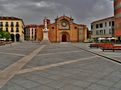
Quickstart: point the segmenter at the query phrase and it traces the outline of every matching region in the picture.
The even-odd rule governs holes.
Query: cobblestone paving
[[[0,90],[121,90],[121,65],[109,60],[99,56],[90,53],[75,47],[76,46],[80,47],[84,49],[88,49],[87,44],[76,44],[66,43],[64,44],[47,44],[45,48],[40,51],[37,55],[22,68],[18,71],[14,77],[8,81],[7,82]],[[23,46],[22,46],[18,46],[22,44],[19,44],[14,47],[11,47],[11,48],[10,52],[14,50],[15,47],[18,47],[20,49],[19,47],[24,47],[23,48],[23,50],[16,52],[16,54],[20,54],[27,55],[33,51],[34,50],[47,43],[38,44],[36,43],[22,43]],[[102,55],[106,55],[111,56],[111,53],[114,57],[116,55],[120,55],[120,52],[116,52],[115,55],[110,52],[103,52],[104,54]],[[90,50],[102,54],[100,50],[94,49]],[[18,57],[23,57],[25,56],[15,55],[16,56],[16,60],[18,60]],[[0,57],[4,56],[2,53]],[[0,61],[2,65],[2,60],[0,60]],[[24,54],[22,52],[25,50]],[[14,55],[11,55],[12,58]],[[6,48],[4,52],[6,52]],[[26,70],[26,72],[22,71]],[[29,49],[24,49],[26,48],[28,48]],[[14,64],[16,61],[13,62]],[[19,73],[20,70],[21,73]],[[44,68],[42,67],[45,66]],[[38,69],[33,69],[36,68]]]

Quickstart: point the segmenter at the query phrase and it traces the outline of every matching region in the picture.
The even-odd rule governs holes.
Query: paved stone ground
[[[92,48],[89,48],[89,44],[80,43],[82,44],[77,43],[79,44],[75,44],[77,45],[73,44],[77,47],[86,49],[86,50],[97,53],[98,54],[109,57],[113,59],[116,59],[117,61],[121,61],[121,50],[115,50],[115,52],[114,52],[111,50],[105,50],[104,52],[100,49],[94,48],[90,49]]]
[[[39,44],[28,43],[26,42],[24,43],[18,43],[10,45],[5,46],[1,46],[0,49],[0,70],[6,69],[5,68],[19,60],[21,58],[28,54],[40,46]]]
[[[78,47],[103,55],[105,55],[109,57],[114,58],[119,60],[121,56],[121,52],[119,51],[114,52],[110,51],[103,52],[99,49],[92,49],[88,48],[88,44],[78,43],[73,43],[75,44],[70,43],[52,44],[50,44],[46,42],[38,43],[25,42],[23,43],[16,44],[12,46],[6,46],[0,47],[0,75],[0,86],[1,86],[0,90],[121,90],[121,65],[105,58],[96,55],[86,51],[79,49]],[[17,68],[15,69],[10,67],[12,67],[13,66]],[[7,76],[3,78],[1,76],[5,76],[3,75]],[[14,70],[12,71],[10,73],[10,70]],[[33,58],[32,54],[34,54]],[[1,82],[4,81],[4,83]],[[4,65],[6,66],[1,66]]]

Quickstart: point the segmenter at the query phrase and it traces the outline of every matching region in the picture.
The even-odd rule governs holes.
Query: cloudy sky
[[[20,17],[21,18],[24,20],[25,24],[38,24],[42,23],[42,21],[45,16],[52,20],[53,23],[53,21],[57,16],[66,15],[70,16],[74,18],[75,22],[85,24],[89,26],[92,21],[106,17],[114,15],[113,14],[113,2],[110,0],[0,0],[0,15]]]

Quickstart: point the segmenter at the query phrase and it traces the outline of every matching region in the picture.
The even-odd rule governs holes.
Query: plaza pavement
[[[85,43],[61,43],[51,44],[45,41],[44,41],[40,43],[28,42],[19,43],[11,45],[5,46],[0,47],[0,90],[121,90],[121,66],[119,63],[112,61],[111,60],[100,56],[93,53],[87,52],[89,51],[94,52],[101,55],[119,60],[120,60],[121,56],[121,51],[117,51],[115,52],[109,51],[103,52],[99,49],[92,49],[88,48],[89,44]]]
[[[105,56],[103,57],[108,57],[117,61],[121,62],[121,50],[115,50],[115,52],[114,52],[111,50],[105,50],[104,52],[99,48],[90,48],[89,46],[90,44],[89,43],[87,44],[81,43],[80,45],[79,43],[74,46],[87,50],[91,52],[93,52],[100,55]]]

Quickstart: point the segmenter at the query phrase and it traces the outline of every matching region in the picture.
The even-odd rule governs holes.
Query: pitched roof
[[[92,23],[96,23],[97,22],[106,20],[110,19],[114,19],[114,16],[110,17],[109,17],[98,20],[93,21]]]
[[[25,28],[36,28],[40,25],[32,24],[28,24],[30,25],[26,25]]]
[[[0,20],[22,20],[22,19],[15,17],[4,16],[0,16]]]

